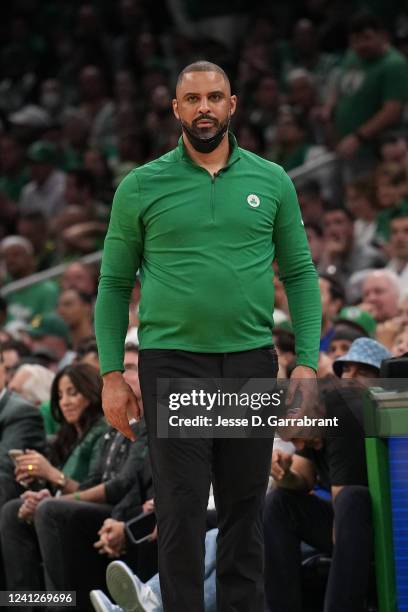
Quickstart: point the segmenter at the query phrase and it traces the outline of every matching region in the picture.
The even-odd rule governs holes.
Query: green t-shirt
[[[388,242],[390,235],[390,224],[393,217],[396,213],[403,212],[408,214],[408,198],[405,198],[401,203],[396,206],[391,207],[381,211],[377,216],[376,223],[377,221],[375,236],[380,242]]]
[[[354,51],[349,51],[344,58],[339,79],[339,96],[335,111],[335,125],[338,135],[342,137],[355,131],[382,108],[385,102],[395,100],[406,102],[408,98],[408,62],[401,53],[391,47],[380,57],[373,60],[362,60]]]
[[[276,163],[282,166],[287,172],[304,164],[307,155],[311,145],[306,143],[301,144],[290,153],[276,152],[271,154],[270,159]]]
[[[59,293],[59,286],[53,281],[45,281],[14,292],[6,297],[8,308],[8,321],[17,320],[28,322],[37,315],[42,315],[54,311],[56,307]]]
[[[140,267],[142,289],[141,293],[139,338],[140,348],[162,348],[211,353],[244,351],[272,344],[274,293],[272,263],[276,257],[287,294],[296,338],[297,363],[316,368],[320,341],[321,307],[317,275],[311,256],[293,183],[281,167],[239,147],[231,133],[230,138],[231,153],[226,165],[215,177],[193,162],[180,139],[178,147],[160,158],[133,170],[120,184],[114,198],[110,223],[105,243],[95,318],[95,323],[102,373],[123,369],[123,350],[128,321],[128,306],[137,271]]]

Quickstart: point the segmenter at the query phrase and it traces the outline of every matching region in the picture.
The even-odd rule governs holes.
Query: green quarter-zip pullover
[[[287,295],[296,339],[297,364],[316,368],[317,364],[321,323],[321,307],[317,276],[311,257],[293,183],[281,167],[238,147],[233,135],[229,133],[231,153],[226,166],[213,177],[203,168],[194,163],[188,155],[181,138],[178,147],[163,156],[132,171],[120,184],[115,194],[109,227],[105,241],[95,318],[95,323],[102,373],[123,369],[123,346],[128,324],[128,305],[137,272],[140,268],[142,289],[141,293],[139,338],[140,348],[173,349],[209,353],[244,351],[272,344],[274,294],[272,261],[276,258]]]

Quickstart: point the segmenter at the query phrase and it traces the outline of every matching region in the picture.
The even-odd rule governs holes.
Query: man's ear
[[[178,121],[179,119],[180,121],[180,116],[178,112],[178,106],[177,99],[173,99],[172,101],[172,105],[173,111],[174,114]]]
[[[230,117],[232,117],[235,113],[237,105],[237,97],[236,95],[232,95],[230,99],[231,101],[230,113]]]

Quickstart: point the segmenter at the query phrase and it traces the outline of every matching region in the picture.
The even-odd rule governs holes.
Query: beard
[[[218,147],[228,130],[231,117],[230,113],[222,122],[211,116],[203,115],[192,121],[191,126],[181,120],[182,128],[190,143],[196,151],[203,153],[210,153]],[[201,128],[197,125],[202,120],[211,121],[213,125],[209,127]]]

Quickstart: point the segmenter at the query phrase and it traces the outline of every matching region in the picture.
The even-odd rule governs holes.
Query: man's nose
[[[357,367],[353,366],[349,366],[348,370],[343,377],[343,378],[348,379],[353,379],[357,377],[358,371]]]
[[[209,109],[208,101],[207,97],[203,96],[200,101],[199,112],[203,114],[206,113],[208,113]]]

